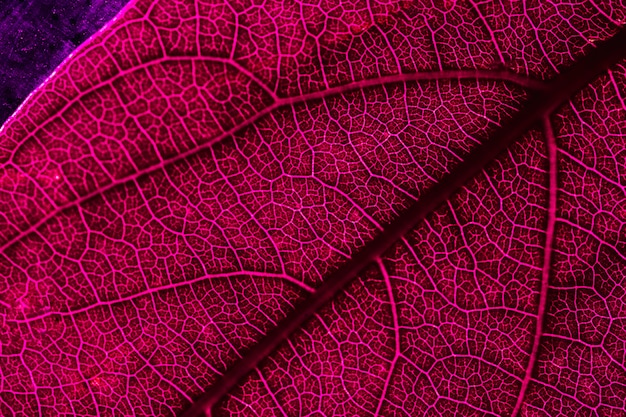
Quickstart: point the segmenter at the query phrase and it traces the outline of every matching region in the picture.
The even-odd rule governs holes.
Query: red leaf
[[[420,2],[223,3],[203,1],[144,0],[131,2],[115,21],[79,49],[22,107],[0,132],[0,414],[5,415],[214,415],[380,415],[617,416],[626,414],[626,294],[626,124],[625,7],[621,4]]]

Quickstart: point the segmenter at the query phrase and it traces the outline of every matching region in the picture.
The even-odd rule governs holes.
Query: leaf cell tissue
[[[75,2],[75,9],[46,0],[36,16],[2,11],[3,66],[22,87],[2,98],[12,113],[0,128],[0,416],[264,416],[353,416],[626,417],[626,5],[623,1],[321,0],[148,0]],[[38,68],[14,60],[35,40],[11,51],[7,33],[47,19],[67,26],[39,35],[58,47],[52,52],[37,51]]]

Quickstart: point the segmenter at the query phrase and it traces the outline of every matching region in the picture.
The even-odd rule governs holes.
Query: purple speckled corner
[[[116,20],[76,50],[0,129],[0,416],[462,416],[517,417],[626,416],[626,7],[617,1],[592,2],[346,1],[132,0]]]
[[[72,51],[117,14],[128,0],[3,0],[0,10],[0,126],[16,110],[21,103]]]

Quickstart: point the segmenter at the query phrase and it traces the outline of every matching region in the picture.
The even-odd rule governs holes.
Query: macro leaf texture
[[[0,131],[0,416],[613,416],[626,416],[626,4],[619,1],[461,1],[131,0],[115,19],[72,54],[23,104]]]

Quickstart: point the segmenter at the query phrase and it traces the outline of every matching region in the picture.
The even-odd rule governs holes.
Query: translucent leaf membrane
[[[234,137],[150,175],[144,175],[63,211],[7,249],[2,257],[3,299],[6,306],[3,351],[16,353],[4,358],[8,387],[25,384],[25,391],[37,397],[42,410],[81,408],[92,413],[96,404],[104,410],[125,409],[171,413],[184,407],[272,326],[276,325],[330,271],[335,270],[424,189],[447,173],[480,139],[514,108],[521,93],[500,83],[393,84],[281,109]],[[26,349],[37,371],[18,354]],[[440,102],[435,112],[422,109],[436,100]],[[50,393],[42,397],[38,388],[51,385]],[[155,409],[152,398],[169,398]],[[498,109],[494,103],[511,103]]]
[[[260,6],[235,2],[145,0],[131,2],[123,15],[66,61],[5,126],[0,141],[0,157],[4,212],[0,225],[4,244],[72,202],[95,194],[192,152],[251,122],[254,117],[278,99],[303,100],[309,94],[387,76],[449,70],[503,70],[536,78],[548,78],[571,64],[596,42],[609,37],[624,18],[625,6],[609,5],[512,2],[504,7],[492,2],[479,5],[461,2],[435,4],[406,2],[372,3],[365,2],[323,3],[317,6],[277,1]]]
[[[533,90],[546,88],[554,78],[619,29],[626,8],[619,4],[511,3],[330,2],[313,5],[279,1],[259,4],[169,0],[132,2],[121,16],[57,70],[0,132],[0,415],[178,415],[200,404],[207,389],[224,384],[223,377],[339,270],[349,265],[410,206],[422,200],[517,117]],[[351,414],[569,415],[583,409],[593,414],[623,413],[620,299],[624,238],[624,200],[623,67],[619,67],[584,91],[540,130],[538,125],[379,258],[374,258],[358,279],[280,347],[219,403],[216,412],[252,415]]]
[[[510,415],[516,404],[530,355],[537,318],[547,215],[548,183],[545,147],[540,133],[532,132],[491,165],[446,204],[434,212],[371,267],[353,284],[274,354],[220,405],[218,415],[338,415]]]
[[[418,226],[329,305],[270,357],[217,406],[217,415],[499,415],[546,416],[588,415],[613,416],[624,415],[626,387],[624,305],[626,218],[624,111],[626,72],[620,64],[586,88],[552,117],[556,133],[558,181],[553,257],[548,269],[549,281],[543,282],[549,191],[546,139],[536,132],[530,133]],[[545,310],[536,358],[532,353],[540,311]],[[542,285],[547,285],[547,299],[542,307],[540,294]],[[525,383],[525,396],[519,397]]]

